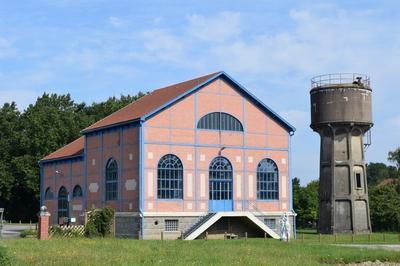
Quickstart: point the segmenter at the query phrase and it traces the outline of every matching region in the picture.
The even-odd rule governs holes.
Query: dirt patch
[[[378,260],[373,262],[371,261],[370,261],[359,263],[341,264],[339,265],[354,266],[400,266],[400,263],[388,262],[382,262]]]

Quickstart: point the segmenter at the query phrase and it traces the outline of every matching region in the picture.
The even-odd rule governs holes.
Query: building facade
[[[240,235],[246,233],[250,236],[264,236],[264,232],[276,239],[279,219],[284,213],[288,215],[294,228],[290,166],[290,139],[295,129],[224,72],[219,72],[156,90],[83,130],[80,138],[40,160],[41,172],[41,204],[46,205],[52,214],[51,222],[55,224],[63,221],[64,217],[74,217],[78,223],[82,223],[84,212],[96,207],[111,206],[116,210],[116,234],[137,237],[144,239],[159,239],[161,234],[166,238],[179,238],[192,239],[204,237],[206,233],[215,237],[225,234]]]

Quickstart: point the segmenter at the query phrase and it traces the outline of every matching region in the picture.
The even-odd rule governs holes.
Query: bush
[[[11,265],[11,259],[7,253],[5,248],[0,246],[0,265],[4,266],[7,265]]]
[[[38,233],[36,230],[31,229],[29,230],[25,230],[20,233],[20,237],[22,238],[31,237],[37,237]]]
[[[55,226],[51,226],[50,229],[50,234],[55,237],[61,237],[63,236],[63,232],[62,228],[58,225],[53,225]]]
[[[103,237],[107,236],[111,234],[111,230],[113,223],[114,214],[114,210],[110,207],[105,207],[101,209],[92,209],[88,214],[88,219],[85,228],[85,236],[88,237]]]

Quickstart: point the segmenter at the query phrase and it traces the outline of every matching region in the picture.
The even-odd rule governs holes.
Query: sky
[[[366,151],[367,162],[387,162],[387,152],[399,148],[400,126],[400,92],[396,76],[400,74],[400,1],[224,1],[152,1],[54,0],[16,1],[0,0],[0,104],[15,101],[21,111],[45,92],[65,94],[69,92],[75,101],[89,103],[102,101],[110,97],[152,90],[160,87],[217,71],[223,70],[298,129],[292,139],[292,175],[300,178],[302,185],[319,178],[319,136],[310,129],[309,99],[310,79],[314,76],[325,73],[352,72],[370,74],[373,91],[373,115],[372,144]]]

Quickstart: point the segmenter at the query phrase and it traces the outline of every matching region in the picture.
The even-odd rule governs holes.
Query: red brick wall
[[[91,134],[86,137],[87,147],[86,153],[87,157],[87,209],[95,207],[111,206],[117,211],[138,211],[139,167],[139,127],[121,127],[102,131],[95,134]],[[105,201],[105,171],[106,165],[110,158],[116,159],[118,166],[118,178],[119,182],[118,199],[114,201]]]
[[[43,200],[43,204],[47,207],[51,215],[50,218],[50,224],[54,224],[58,223],[58,192],[63,185],[68,191],[70,198],[69,207],[70,217],[75,217],[78,222],[82,222],[83,199],[82,197],[77,198],[73,198],[73,190],[76,185],[81,186],[83,192],[84,187],[83,180],[84,182],[83,159],[73,159],[69,160],[64,160],[57,162],[45,163],[43,167],[43,198],[47,188],[50,187],[53,193],[53,200]]]
[[[275,201],[258,201],[254,204],[262,211],[276,211],[289,210],[288,145],[288,132],[280,125],[239,93],[223,80],[217,80],[156,115],[145,122],[145,152],[144,156],[145,172],[145,211],[167,212],[172,211],[208,211],[208,172],[210,161],[219,155],[220,147],[227,147],[220,153],[230,161],[233,167],[233,198],[235,202],[235,209],[242,210],[243,200],[256,200],[256,171],[258,163],[265,158],[269,158],[275,161],[279,169],[280,186],[280,199]],[[157,165],[160,158],[169,153],[177,155],[182,161],[184,168],[184,200],[157,200]],[[198,119],[211,112],[226,112],[240,120],[246,131],[240,132],[201,130],[196,130]],[[196,139],[198,147],[195,147]]]

